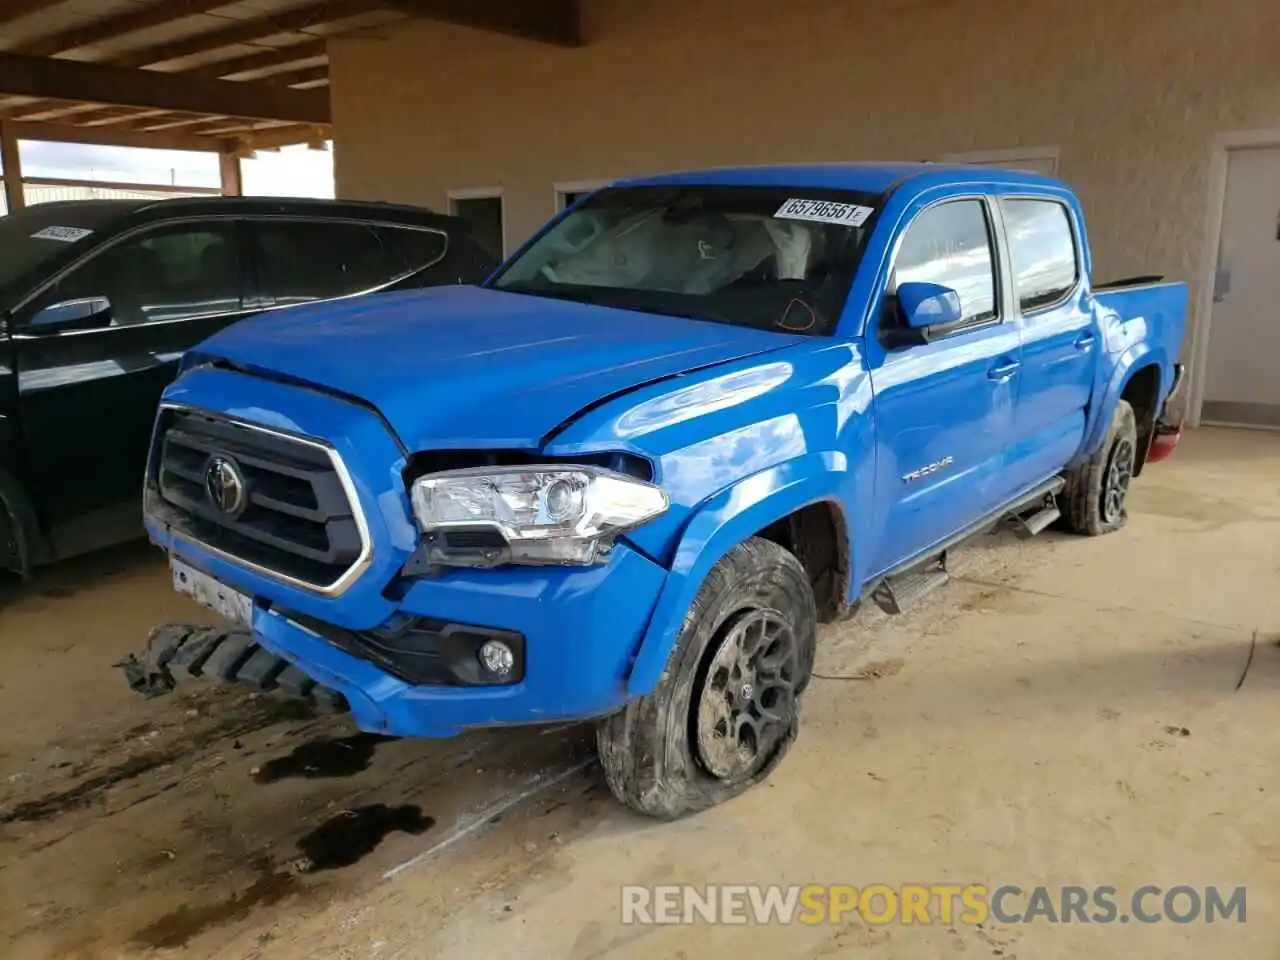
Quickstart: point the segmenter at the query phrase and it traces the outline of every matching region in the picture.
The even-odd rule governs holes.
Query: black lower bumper
[[[287,618],[307,630],[325,639],[348,654],[367,661],[409,684],[445,686],[490,686],[515,684],[523,680],[525,671],[525,637],[518,632],[418,617],[408,618],[394,626],[367,631],[353,631],[287,611]],[[480,656],[480,649],[490,641],[499,642],[511,652],[513,659],[512,669],[500,677],[485,668]]]

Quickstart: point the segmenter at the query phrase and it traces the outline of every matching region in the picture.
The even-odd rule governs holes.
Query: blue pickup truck
[[[1105,534],[1124,526],[1130,480],[1173,448],[1181,427],[1169,404],[1180,380],[1187,288],[1152,277],[1095,287],[1081,206],[1065,184],[1039,175],[927,164],[844,164],[707,170],[625,181],[592,194],[548,224],[481,286],[407,292],[310,307],[243,321],[188,352],[159,412],[144,493],[149,533],[169,554],[176,587],[253,631],[243,653],[341,692],[361,729],[406,737],[448,737],[472,728],[596,719],[601,766],[619,800],[654,817],[673,818],[732,797],[771,773],[796,737],[819,624],[849,615],[864,599],[896,613],[945,581],[949,549],[1001,524],[1026,537],[1056,522],[1083,535]]]

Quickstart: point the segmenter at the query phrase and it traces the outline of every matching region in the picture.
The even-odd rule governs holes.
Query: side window
[[[386,286],[410,272],[402,256],[370,226],[354,223],[279,220],[250,222],[249,228],[257,262],[258,293],[277,307],[364,293]]]
[[[1058,202],[1034,200],[1004,200],[1002,204],[1009,244],[1014,286],[1022,312],[1027,312],[1062,300],[1075,286],[1079,275],[1074,234],[1067,208]]]
[[[449,245],[448,237],[438,230],[401,228],[385,226],[379,226],[374,228],[378,235],[389,248],[397,252],[404,263],[407,271],[415,272],[434,265],[444,257]]]
[[[992,236],[984,202],[976,200],[962,200],[931,207],[919,215],[907,230],[897,255],[891,289],[904,282],[927,282],[944,285],[956,290],[960,298],[964,325],[988,322],[998,315]]]
[[[42,294],[32,306],[36,309],[60,303],[106,297],[110,302],[110,327],[238,312],[242,306],[242,286],[235,224],[220,221],[160,226],[109,247],[78,266]]]

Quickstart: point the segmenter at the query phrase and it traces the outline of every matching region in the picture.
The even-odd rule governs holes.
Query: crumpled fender
[[[746,477],[707,500],[688,522],[676,549],[670,571],[661,591],[628,679],[627,692],[634,697],[648,694],[654,689],[668,662],[686,614],[709,571],[731,548],[770,524],[809,504],[830,500],[839,501],[838,486],[847,473],[847,458],[840,452],[829,451],[806,454]]]

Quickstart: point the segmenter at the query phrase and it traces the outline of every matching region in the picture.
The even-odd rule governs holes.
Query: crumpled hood
[[[482,447],[532,448],[584,408],[611,395],[693,369],[777,349],[796,341],[796,336],[470,287],[439,288],[358,298],[270,312],[237,323],[199,345],[187,362],[222,358],[247,371],[279,375],[360,398],[378,408],[409,450]]]

